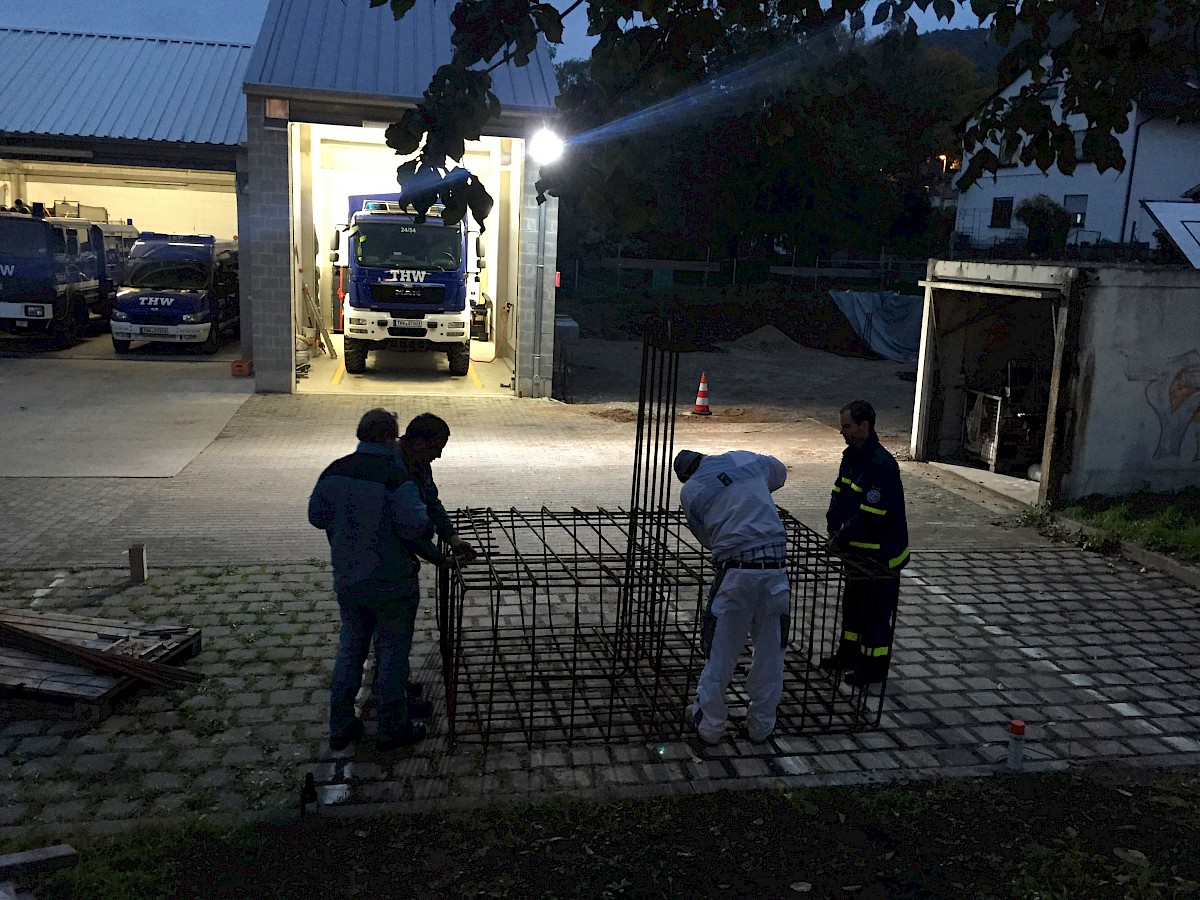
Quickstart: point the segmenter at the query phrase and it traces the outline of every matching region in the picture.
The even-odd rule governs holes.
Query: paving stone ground
[[[303,519],[303,502],[323,464],[345,451],[363,400],[254,397],[216,441],[175,479],[140,481],[1,479],[0,504],[20,522],[0,536],[0,606],[201,627],[204,651],[186,664],[208,676],[200,685],[176,692],[140,691],[97,726],[42,714],[5,714],[0,721],[0,840],[30,830],[113,830],[200,813],[215,819],[296,815],[303,774],[314,774],[323,813],[444,808],[560,794],[602,797],[979,774],[1003,770],[1010,719],[1028,722],[1027,757],[1031,767],[1062,767],[1099,759],[1158,765],[1200,762],[1200,594],[1152,571],[992,524],[1000,513],[923,479],[915,466],[905,466],[915,553],[905,573],[892,673],[880,728],[851,734],[793,735],[785,723],[765,746],[729,739],[712,749],[677,740],[480,749],[447,745],[435,616],[426,602],[413,654],[416,679],[427,685],[436,708],[434,735],[410,751],[382,756],[367,743],[355,753],[330,754],[326,742],[327,689],[336,643],[336,611],[324,547]],[[619,506],[628,490],[629,427],[551,404],[456,401],[446,413],[456,433],[438,474],[448,505]],[[758,425],[686,425],[676,444],[711,449],[744,446],[775,453],[792,465],[782,504],[807,521],[818,521],[840,447],[836,434],[809,422]],[[131,586],[119,550],[141,536],[150,544],[151,578]]]

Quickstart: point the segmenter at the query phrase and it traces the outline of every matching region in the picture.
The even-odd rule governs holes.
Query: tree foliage
[[[968,185],[1013,156],[1047,170],[1053,165],[1070,174],[1080,160],[1069,115],[1086,122],[1081,155],[1102,170],[1123,168],[1125,160],[1115,135],[1125,130],[1134,102],[1152,102],[1159,113],[1200,122],[1200,91],[1193,87],[1200,64],[1200,0],[970,0],[970,9],[1007,49],[1000,67],[1001,87],[1027,71],[1032,77],[1018,92],[994,95],[962,135],[970,160],[961,184]],[[589,62],[596,91],[565,90],[558,103],[577,122],[611,123],[700,85],[761,38],[784,33],[813,45],[843,23],[856,35],[866,26],[867,0],[587,0],[588,31],[598,38]],[[489,74],[499,65],[526,65],[541,36],[553,44],[561,41],[563,16],[585,2],[578,0],[563,9],[535,0],[459,0],[450,10],[454,51],[451,61],[438,69],[421,101],[388,130],[388,144],[405,156],[421,151],[414,174],[443,172],[448,158],[460,160],[467,140],[475,139],[501,109]],[[618,133],[584,166],[566,160],[541,186],[555,192],[566,176],[581,179],[587,207],[601,216],[614,198],[603,182],[630,157],[647,158],[647,139]],[[914,9],[929,11],[949,21],[960,5],[956,0],[884,0],[874,7],[872,25],[890,24],[910,42],[915,41]],[[775,134],[788,140],[806,130],[793,102],[774,103],[770,97],[762,99]],[[371,6],[388,5],[397,20],[410,11],[416,0],[369,0]],[[1060,87],[1061,106],[1055,106],[1049,87]],[[635,178],[629,189],[644,188]]]

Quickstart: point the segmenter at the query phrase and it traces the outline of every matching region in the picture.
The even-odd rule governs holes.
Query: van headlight
[[[129,321],[129,314],[119,309],[113,309],[111,316],[112,321]]]
[[[196,324],[201,323],[207,320],[207,313],[203,312],[195,312],[197,313],[183,314],[180,320],[182,324]]]

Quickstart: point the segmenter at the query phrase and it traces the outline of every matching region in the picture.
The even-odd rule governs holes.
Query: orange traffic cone
[[[702,373],[697,395],[692,414],[700,416],[710,416],[711,412],[709,406],[708,387],[705,373]]]

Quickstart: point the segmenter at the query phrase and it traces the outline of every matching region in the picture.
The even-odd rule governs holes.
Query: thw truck
[[[128,353],[134,340],[191,344],[210,354],[220,349],[222,331],[240,326],[238,251],[236,242],[218,241],[211,235],[181,235],[141,232],[131,248],[111,319],[112,342],[116,354]]]
[[[93,312],[106,319],[112,309],[115,287],[106,270],[104,240],[100,229],[89,221],[77,218],[47,217],[37,214],[40,208],[36,204],[33,212],[0,211],[0,330],[12,334],[50,336],[59,347],[70,347],[83,337]]]
[[[473,321],[477,337],[489,328],[490,303],[480,290],[480,274],[485,266],[483,246],[477,229],[466,218],[456,225],[444,225],[441,205],[432,206],[424,223],[416,223],[416,212],[396,194],[350,196],[348,224],[336,229],[330,259],[334,265],[345,267],[349,274],[343,302],[344,365],[348,374],[364,373],[370,350],[446,352],[451,376],[468,374]]]

